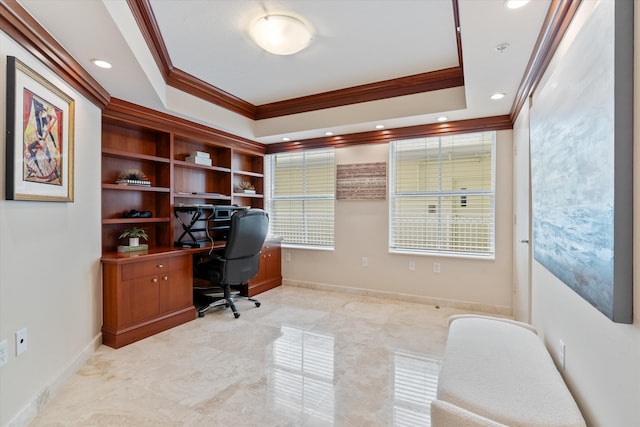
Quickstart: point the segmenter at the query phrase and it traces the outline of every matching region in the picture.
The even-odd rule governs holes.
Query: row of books
[[[151,186],[151,182],[149,181],[144,180],[124,179],[118,179],[115,184],[122,185],[127,185],[146,186]]]

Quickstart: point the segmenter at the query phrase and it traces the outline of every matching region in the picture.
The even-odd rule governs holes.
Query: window
[[[283,239],[283,245],[312,247],[332,249],[334,244],[335,163],[334,156],[334,149],[319,149],[266,155],[267,201],[266,205],[270,215],[271,232]]]
[[[495,252],[494,246],[495,162],[495,131],[469,134],[393,141],[390,147],[390,250],[396,252],[431,253],[493,257]]]

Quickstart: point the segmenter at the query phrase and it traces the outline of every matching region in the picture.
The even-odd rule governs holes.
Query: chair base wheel
[[[261,305],[261,303],[259,302],[255,302],[255,306],[258,307],[262,306]]]
[[[240,313],[235,312],[234,315],[235,318],[239,318],[240,317]]]

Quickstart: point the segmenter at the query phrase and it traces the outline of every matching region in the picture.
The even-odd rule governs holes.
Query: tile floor
[[[420,304],[286,286],[260,294],[261,308],[241,299],[237,305],[242,317],[235,320],[230,310],[215,310],[198,319],[117,350],[102,345],[33,421],[32,426],[293,426],[429,426],[429,403],[435,392],[440,361],[444,350],[448,317],[462,311]]]

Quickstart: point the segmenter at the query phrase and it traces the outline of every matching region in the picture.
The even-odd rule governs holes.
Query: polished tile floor
[[[260,294],[261,308],[241,299],[237,305],[242,317],[235,319],[229,310],[215,310],[198,319],[117,350],[102,345],[33,421],[32,426],[365,426],[429,426],[429,403],[434,395],[440,363],[444,350],[448,317],[462,311],[421,304],[285,286]]]

